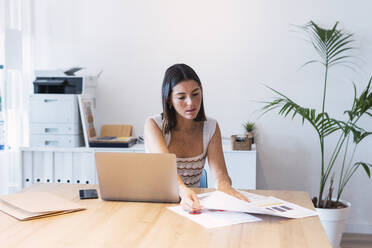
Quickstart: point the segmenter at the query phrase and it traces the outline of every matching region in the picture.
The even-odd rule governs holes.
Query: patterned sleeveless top
[[[216,120],[212,118],[207,117],[207,119],[204,123],[203,130],[203,152],[199,155],[194,157],[188,158],[177,158],[177,170],[178,174],[185,184],[186,186],[191,187],[200,187],[200,180],[202,172],[204,168],[208,150],[208,146],[215,132],[216,126]],[[156,122],[161,130],[162,124],[162,120],[161,115],[157,115],[150,117]],[[171,139],[171,134],[169,133],[164,136],[167,147],[169,146]],[[146,152],[151,152],[147,146],[145,141],[145,148]]]

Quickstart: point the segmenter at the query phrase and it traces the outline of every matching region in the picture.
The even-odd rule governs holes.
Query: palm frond
[[[354,48],[349,45],[354,41],[352,38],[352,34],[345,34],[341,29],[337,29],[338,22],[330,29],[323,28],[318,25],[315,22],[311,21],[306,25],[301,28],[306,31],[309,35],[310,41],[321,59],[321,61],[315,60],[310,61],[304,64],[305,65],[315,62],[319,62],[324,65],[328,67],[334,66],[338,62],[344,62],[351,57],[345,53]]]
[[[305,120],[309,122],[315,129],[320,137],[324,137],[329,135],[338,130],[345,128],[346,123],[333,119],[329,117],[328,113],[325,112],[317,114],[316,110],[309,108],[305,108],[299,105],[280,92],[275,90],[268,86],[267,87],[279,95],[279,97],[270,102],[266,102],[266,105],[261,109],[264,110],[264,114],[270,111],[275,109],[279,109],[278,114],[286,118],[291,112],[293,120],[297,114],[301,117],[302,124],[304,124]]]
[[[371,177],[371,175],[369,167],[372,167],[372,164],[370,164],[362,162],[358,162],[353,165],[355,166],[362,166],[364,169],[369,178]]]
[[[329,53],[329,56],[333,56],[339,49],[350,43],[354,41],[354,40],[349,39],[352,37],[352,34],[349,34],[345,36],[341,33],[341,32],[336,35],[335,38],[334,42],[332,42],[328,49]]]
[[[332,63],[332,67],[336,65],[342,66],[347,68],[355,72],[357,72],[356,67],[355,69],[355,64],[350,61],[341,61],[343,62],[338,62]],[[349,64],[351,65],[348,65]]]
[[[334,31],[333,35],[332,36],[328,42],[327,45],[328,50],[330,51],[341,42],[343,41],[343,37],[340,41],[340,39],[342,35],[342,33],[338,31]]]
[[[312,60],[307,62],[301,66],[300,67],[299,69],[301,69],[307,65],[313,63],[321,63],[322,65],[322,62],[318,60]]]
[[[355,121],[354,120],[359,118],[365,113],[370,116],[372,115],[368,111],[372,110],[372,92],[371,87],[372,81],[372,77],[371,77],[366,87],[362,92],[358,98],[355,84],[353,82],[354,91],[354,95],[353,104],[351,110],[348,110],[344,112],[348,114],[350,122],[351,121]]]
[[[372,164],[361,162],[356,162],[355,164],[348,169],[345,175],[342,179],[342,182],[339,189],[339,194],[340,196],[342,192],[346,185],[349,181],[350,179],[360,166],[362,166],[368,177],[370,178],[371,175],[370,170],[370,166],[372,169]]]
[[[338,63],[342,63],[346,62],[344,60],[348,58],[351,58],[351,56],[344,55],[346,56],[341,56],[334,59],[328,61],[328,65],[331,66],[335,65],[336,60],[337,61],[341,61],[340,60],[342,61]]]
[[[358,131],[354,129],[352,129],[354,143],[359,144],[363,139],[372,134],[372,132],[364,131],[366,130],[362,131]]]

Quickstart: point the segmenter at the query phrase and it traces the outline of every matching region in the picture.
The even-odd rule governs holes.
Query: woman
[[[200,184],[200,179],[207,156],[209,165],[216,182],[217,189],[234,196],[240,199],[248,201],[246,197],[231,187],[231,180],[228,175],[223,154],[221,136],[220,130],[216,120],[205,116],[204,110],[202,85],[198,76],[192,68],[184,64],[177,64],[168,68],[165,74],[162,87],[162,94],[163,114],[151,117],[146,120],[144,131],[146,152],[155,153],[174,153],[177,158],[177,168],[178,174],[179,192],[181,199],[181,206],[186,210],[198,211],[202,209],[196,194],[188,187],[198,187]]]

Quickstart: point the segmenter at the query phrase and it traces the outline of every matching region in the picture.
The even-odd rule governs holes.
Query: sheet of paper
[[[199,200],[202,207],[207,209],[228,210],[226,211],[242,212],[257,213],[261,214],[266,213],[272,213],[264,208],[259,208],[256,206],[249,203],[236,198],[223,192],[219,191],[214,191],[206,194],[198,195]]]
[[[257,207],[264,208],[272,212],[271,215],[279,216],[283,217],[292,218],[301,218],[318,215],[316,211],[311,210],[286,201],[271,196],[264,199],[256,200],[258,201],[254,201],[251,203],[257,206]]]
[[[238,190],[238,191],[244,195],[251,201],[262,199],[267,197],[265,196],[264,196],[252,193],[246,191]]]
[[[188,212],[183,210],[181,206],[176,206],[174,207],[167,207],[172,211],[193,221],[206,228],[213,228],[226,226],[236,224],[250,222],[260,221],[261,219],[245,213],[239,212],[221,211],[215,210],[203,209],[200,214],[191,214]]]
[[[302,218],[312,216],[316,216],[317,212],[277,198],[270,196],[271,197],[262,196],[246,192],[243,193],[250,199],[250,203],[240,200],[223,192],[219,191],[216,191],[199,195],[197,195],[203,208],[210,209],[215,209],[239,212],[242,212],[258,214],[264,214],[284,217],[289,218]]]

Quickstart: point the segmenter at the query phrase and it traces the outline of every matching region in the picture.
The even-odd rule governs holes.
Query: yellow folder
[[[78,211],[86,209],[87,208],[83,207],[76,203],[57,196],[53,194],[46,192],[25,192],[21,193],[17,193],[8,195],[4,195],[0,196],[0,211],[1,211],[19,220],[29,220],[37,218],[47,217],[57,215]]]

